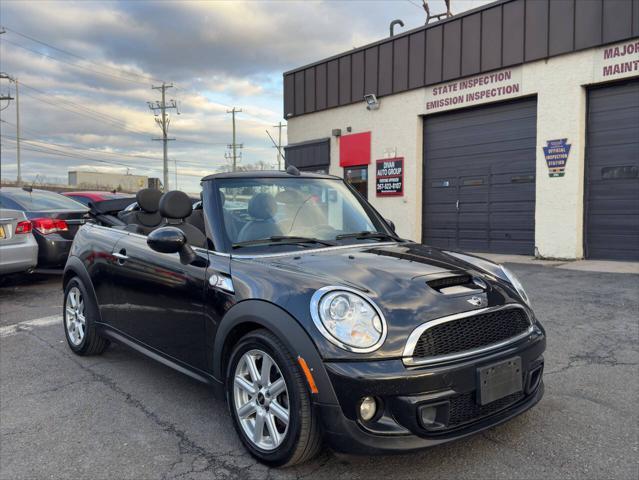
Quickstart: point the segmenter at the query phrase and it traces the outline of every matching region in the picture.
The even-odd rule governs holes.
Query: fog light
[[[428,406],[426,407],[422,407],[420,410],[421,421],[423,426],[426,427],[430,426],[434,424],[437,416],[437,408],[434,406]]]
[[[377,401],[372,397],[368,396],[363,398],[360,402],[359,411],[360,418],[365,421],[370,421],[375,416],[377,408]]]

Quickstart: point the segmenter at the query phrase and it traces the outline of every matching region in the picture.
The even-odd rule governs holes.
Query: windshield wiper
[[[294,236],[272,236],[268,238],[239,242],[232,245],[233,248],[239,248],[264,244],[279,245],[290,245],[312,243],[328,246],[336,246],[335,242],[310,237]]]
[[[397,241],[401,240],[398,237],[384,232],[374,231],[360,231],[362,232],[357,232],[342,234],[336,236],[336,240],[349,239],[347,238],[364,239],[391,239]]]

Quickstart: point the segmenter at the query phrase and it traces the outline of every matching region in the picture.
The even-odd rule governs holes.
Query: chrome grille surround
[[[518,304],[507,304],[496,307],[490,307],[473,310],[438,318],[429,321],[415,328],[409,337],[403,351],[402,358],[404,365],[409,366],[427,365],[466,358],[489,352],[500,348],[523,339],[533,333],[534,327],[531,316],[523,306]],[[499,342],[493,343],[477,348],[444,355],[425,357],[414,357],[413,354],[419,340],[423,333],[436,326],[441,324],[484,314],[508,309],[519,309],[523,311],[529,323],[529,327],[524,331],[519,334]]]

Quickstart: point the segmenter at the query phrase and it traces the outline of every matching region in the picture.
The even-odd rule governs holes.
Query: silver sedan
[[[23,212],[19,210],[7,209],[0,209],[0,275],[14,273],[27,272],[33,270],[37,263],[38,245],[32,231],[32,225]]]

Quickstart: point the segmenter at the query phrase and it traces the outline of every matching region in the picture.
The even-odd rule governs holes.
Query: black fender
[[[100,306],[97,301],[97,297],[88,271],[84,263],[80,259],[79,257],[73,256],[69,256],[64,268],[62,285],[63,291],[70,279],[74,276],[78,276],[82,281],[85,287],[91,296],[97,308],[100,323],[102,323],[100,308]]]
[[[318,391],[313,397],[314,402],[329,404],[338,404],[337,398],[318,351],[308,334],[295,318],[282,308],[266,301],[260,300],[246,300],[237,304],[228,311],[220,323],[215,337],[213,366],[214,377],[222,381],[225,377],[223,357],[225,342],[231,332],[244,323],[255,324],[269,330],[279,338],[287,347],[294,357],[300,356],[305,360],[311,372]]]

